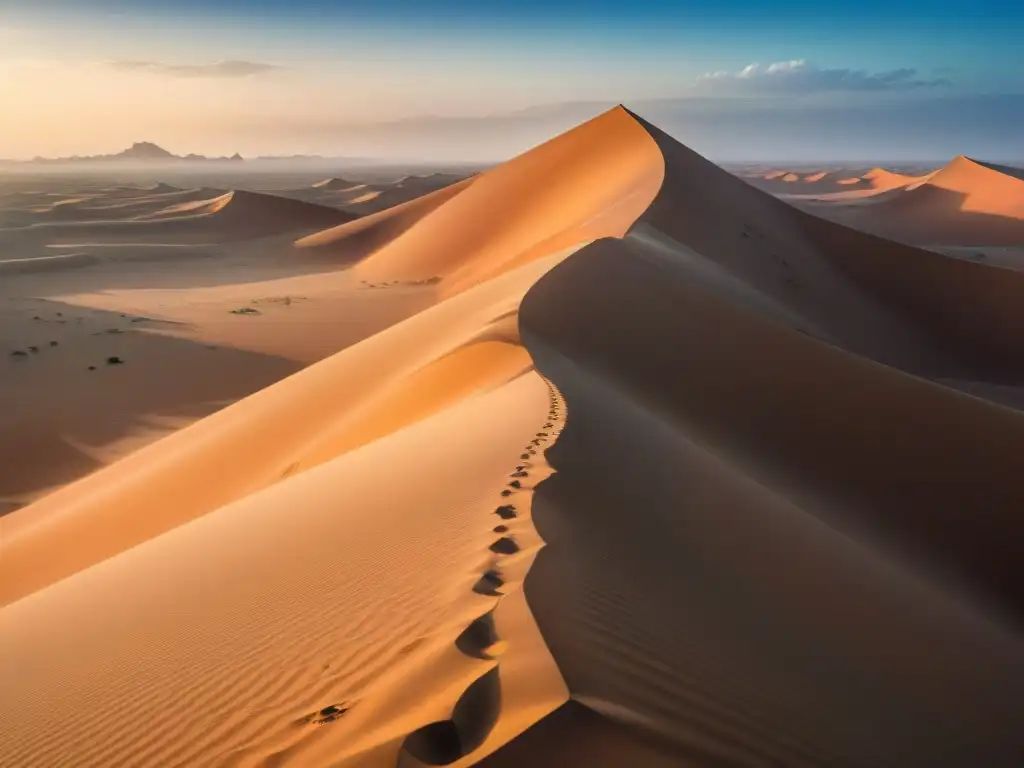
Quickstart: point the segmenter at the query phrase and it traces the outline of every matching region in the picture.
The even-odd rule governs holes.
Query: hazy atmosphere
[[[177,153],[267,155],[308,153],[413,158],[498,160],[618,103],[625,103],[716,160],[940,159],[963,151],[1009,161],[1024,113],[1024,75],[1017,61],[1024,9],[1012,2],[951,2],[936,4],[909,0],[827,3],[693,2],[468,2],[445,0],[427,4],[397,0],[364,4],[324,0],[229,2],[0,0],[0,87],[5,107],[0,149],[7,158],[107,153],[146,139]]]

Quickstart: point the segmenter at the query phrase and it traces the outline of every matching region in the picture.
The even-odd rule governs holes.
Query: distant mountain
[[[135,142],[130,148],[119,153],[102,155],[86,156],[75,156],[60,158],[50,158],[36,157],[30,162],[38,164],[100,162],[170,163],[185,162],[191,163],[212,162],[242,162],[243,158],[237,153],[231,157],[212,158],[203,155],[191,154],[184,156],[176,155],[151,142]]]
[[[113,157],[129,159],[150,160],[158,160],[175,159],[176,156],[155,144],[148,142],[136,142],[133,146]]]

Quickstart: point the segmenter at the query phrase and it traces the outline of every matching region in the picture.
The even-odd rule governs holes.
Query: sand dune
[[[914,244],[929,246],[1023,246],[1024,239],[1024,170],[984,163],[961,156],[932,173],[917,177],[875,169],[847,191],[824,194],[781,195],[786,199],[818,215],[867,231]]]
[[[46,245],[107,242],[167,243],[213,243],[270,236],[285,233],[301,234],[354,219],[354,215],[331,208],[284,197],[240,190],[222,193],[217,190],[198,190],[187,194],[179,193],[149,197],[130,210],[112,210],[110,206],[94,206],[69,220],[41,220],[12,228],[0,229],[0,247],[15,253],[38,249]]]
[[[350,217],[328,208],[285,198],[259,193],[236,190],[210,201],[207,206],[193,211],[196,216],[205,215],[219,226],[246,231],[258,225],[261,233],[280,232],[291,230],[328,226]]]
[[[408,175],[392,181],[372,181],[360,182],[339,178],[325,179],[308,187],[288,190],[281,193],[285,196],[339,209],[360,216],[367,216],[393,208],[453,186],[457,186],[468,178],[463,174],[433,173],[425,175]]]
[[[1024,647],[1020,639],[1020,456],[1024,454],[1024,414],[980,396],[1023,384],[1024,276],[890,242],[805,213],[715,166],[619,107],[495,169],[412,202],[299,240],[293,260],[355,266],[348,277],[372,284],[439,282],[430,307],[1,520],[0,598],[1,758],[11,764],[396,766],[449,765],[1012,766],[1023,752]]]
[[[51,198],[30,194],[17,195],[3,204],[7,220],[5,226],[26,226],[37,224],[78,221],[109,221],[130,220],[170,206],[208,199],[223,194],[223,190],[195,189],[180,189],[166,185],[159,185],[150,188],[120,187],[101,189],[80,196]]]
[[[1024,245],[1024,173],[1017,169],[985,164],[965,157],[958,157],[942,169],[906,189],[905,193],[882,200],[876,205],[860,210],[854,223],[891,237],[922,244],[965,245]]]
[[[338,177],[332,177],[315,183],[311,186],[315,189],[326,191],[344,191],[359,186],[358,182],[351,181]]]
[[[923,180],[926,176],[918,176],[899,173],[882,168],[875,167],[868,170],[852,169],[843,169],[801,174],[791,172],[777,171],[766,174],[740,174],[754,186],[787,199],[808,200],[850,201],[870,197],[880,192],[907,187]]]
[[[389,184],[379,186],[375,189],[368,189],[362,194],[354,198],[343,207],[347,210],[362,214],[380,211],[461,182],[466,178],[462,175],[439,173],[424,175],[412,175],[403,177]]]
[[[371,214],[351,222],[307,236],[296,241],[296,248],[322,260],[329,260],[335,263],[357,262],[389,243],[433,211],[470,186],[472,179],[464,181],[375,214]]]

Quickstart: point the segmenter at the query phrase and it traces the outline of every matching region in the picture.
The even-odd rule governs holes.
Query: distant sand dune
[[[902,174],[876,167],[869,170],[857,171],[852,176],[849,169],[817,172],[803,175],[796,173],[778,171],[766,174],[745,175],[745,179],[754,186],[787,199],[840,200],[856,200],[872,196],[880,192],[906,187],[919,182],[925,177]]]
[[[104,218],[110,211],[97,209],[80,219],[36,222],[28,226],[0,231],[0,244],[12,249],[59,243],[119,241],[184,243],[189,242],[221,242],[262,237],[289,232],[302,233],[353,219],[354,215],[323,206],[268,194],[243,191],[220,193],[215,190],[200,190],[198,194],[174,195],[177,199],[151,199],[125,217]]]
[[[832,194],[783,196],[817,214],[851,226],[910,243],[931,246],[1024,246],[1024,170],[984,163],[960,156],[935,172],[919,177],[909,177],[877,169],[864,177],[870,186]]]
[[[472,183],[470,179],[391,208],[308,236],[297,241],[295,246],[300,250],[306,250],[319,258],[328,258],[339,263],[358,261],[370,255],[408,229],[434,210],[464,190]]]
[[[313,188],[326,191],[343,191],[360,185],[358,182],[351,181],[337,177],[332,177],[313,184]]]

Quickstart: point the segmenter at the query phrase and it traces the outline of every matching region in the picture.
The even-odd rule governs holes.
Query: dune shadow
[[[507,555],[514,554],[520,550],[518,543],[513,539],[509,537],[502,537],[490,545],[489,549],[493,552],[500,554]]]
[[[504,520],[515,519],[518,515],[515,505],[503,505],[496,508],[494,513]]]
[[[455,642],[457,648],[465,655],[481,659],[489,659],[493,657],[487,651],[498,643],[499,639],[494,619],[493,612],[489,612],[470,623],[467,627],[458,637]]]
[[[474,585],[472,589],[475,593],[490,596],[501,596],[500,588],[504,585],[504,580],[499,572],[495,569],[488,569]],[[503,528],[508,529],[504,526],[498,526],[498,528]]]
[[[498,669],[495,667],[478,679],[466,689],[455,705],[450,719],[428,724],[407,736],[402,746],[402,754],[397,765],[414,765],[408,760],[409,756],[421,764],[433,766],[449,765],[477,749],[486,739],[497,721],[501,706],[501,689]]]
[[[825,219],[908,244],[922,246],[1024,246],[1024,219],[966,209],[965,204],[969,196],[965,193],[926,184],[916,189],[889,194],[878,200],[869,198],[860,203],[826,202],[794,206]]]
[[[478,763],[479,768],[560,768],[576,765],[592,768],[677,768],[690,765],[710,766],[714,763],[685,760],[676,747],[662,744],[620,723],[605,717],[577,702],[570,700]]]
[[[901,764],[950,766],[975,761],[1009,765],[1023,747],[1009,702],[1024,694],[1023,653],[1003,632],[1021,616],[1019,521],[1005,512],[1022,506],[1020,486],[1010,480],[1024,448],[1024,429],[1016,413],[968,398],[839,349],[770,320],[697,282],[638,259],[618,240],[592,243],[551,270],[527,294],[520,309],[520,331],[540,373],[561,390],[569,419],[546,456],[555,473],[534,491],[531,519],[545,543],[524,582],[527,603],[573,697],[605,703],[669,737],[678,756],[696,755],[695,764],[834,765]],[[940,637],[944,643],[921,643],[921,637]]]

